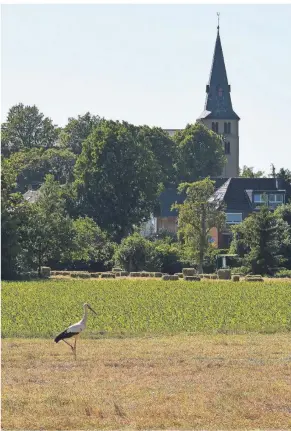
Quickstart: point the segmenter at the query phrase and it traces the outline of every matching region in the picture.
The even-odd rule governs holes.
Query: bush
[[[231,271],[231,273],[235,275],[235,274],[242,275],[242,276],[247,275],[249,271],[250,271],[248,267],[244,266],[242,266],[240,267],[232,268]]]
[[[238,275],[232,275],[232,280],[233,282],[237,282],[240,281],[240,276]]]
[[[177,275],[163,275],[162,278],[162,280],[169,281],[169,280],[174,281],[175,281],[179,280],[179,276]]]
[[[198,276],[184,276],[184,280],[187,281],[200,281],[200,277]]]
[[[218,279],[226,280],[230,280],[231,278],[231,270],[229,269],[220,269],[217,271]]]
[[[291,278],[291,270],[283,269],[282,269],[278,271],[275,275],[276,278]]]
[[[116,249],[114,257],[116,263],[122,267],[129,272],[135,272],[143,270],[153,271],[161,269],[161,263],[159,258],[158,253],[155,249],[154,243],[146,239],[140,235],[136,233],[123,239],[120,244]]]
[[[178,245],[174,243],[170,243],[160,240],[156,240],[158,241],[153,242],[154,247],[161,265],[161,272],[171,274],[177,273],[182,271],[182,263],[180,259],[180,254]]]
[[[184,277],[187,276],[195,276],[197,274],[195,269],[193,268],[183,268],[182,271]]]

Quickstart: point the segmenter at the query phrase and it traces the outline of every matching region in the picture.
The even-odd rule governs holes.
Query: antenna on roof
[[[217,12],[218,22],[217,30],[219,31],[220,26],[219,25],[219,21],[220,17],[219,19],[220,15],[220,14],[221,13]]]

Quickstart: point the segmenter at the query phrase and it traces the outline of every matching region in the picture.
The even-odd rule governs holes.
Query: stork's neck
[[[84,312],[82,320],[83,323],[86,323],[87,320],[88,310],[86,306],[82,307],[84,308]]]

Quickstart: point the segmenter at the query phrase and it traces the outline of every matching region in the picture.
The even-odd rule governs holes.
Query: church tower
[[[221,43],[219,31],[219,22],[218,20],[217,35],[209,81],[206,87],[206,100],[204,110],[198,119],[198,121],[202,122],[206,127],[223,136],[225,154],[227,161],[222,173],[223,177],[239,177],[239,121],[240,119],[233,109],[230,94],[231,88],[228,82]]]

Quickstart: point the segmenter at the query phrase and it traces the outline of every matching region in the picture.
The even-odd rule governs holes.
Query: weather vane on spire
[[[219,25],[219,18],[220,14],[221,13],[217,12],[218,22],[217,30],[219,30],[220,26]]]

